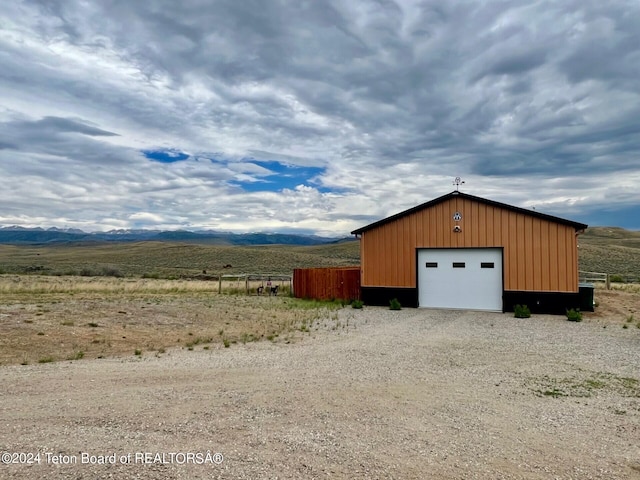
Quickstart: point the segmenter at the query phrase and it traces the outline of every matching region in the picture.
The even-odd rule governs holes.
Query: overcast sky
[[[640,3],[636,0],[465,1],[359,0],[167,0],[131,1],[19,0],[0,3],[0,225],[73,227],[89,231],[128,228],[300,232],[336,236],[452,191],[454,177],[461,176],[467,193],[594,225],[611,225],[640,229]]]

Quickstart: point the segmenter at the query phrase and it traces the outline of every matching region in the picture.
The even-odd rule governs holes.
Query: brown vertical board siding
[[[415,222],[416,216],[405,217],[404,244],[403,262],[405,258],[411,258],[412,254],[415,250],[416,241],[415,234]],[[413,278],[416,278],[416,267],[415,262],[408,262],[408,268],[403,268],[404,265],[401,262],[400,266],[402,273],[402,278],[401,280],[403,285],[411,284]]]
[[[510,245],[509,236],[509,224],[511,212],[502,210],[501,213],[501,228],[500,226],[501,234],[500,245]],[[506,290],[515,288],[510,285],[512,274],[509,267],[511,263],[511,249],[506,248],[503,254],[504,287]]]
[[[576,233],[574,229],[563,226],[563,231],[565,242],[565,254],[566,260],[563,262],[565,266],[566,270],[564,289],[568,290],[572,288],[572,286],[578,284],[578,274],[577,241]]]
[[[455,234],[452,230],[455,224],[455,223],[452,217],[454,212],[461,210],[461,200],[457,198],[449,200],[449,206],[444,206],[442,214],[442,220],[443,222],[441,226],[444,232],[445,243],[446,247],[452,248],[456,248],[464,244],[464,234]]]
[[[396,285],[400,285],[401,279],[401,275],[400,260],[403,256],[405,247],[402,243],[404,227],[403,223],[405,219],[404,218],[397,222],[396,223],[396,230],[395,235],[392,236],[392,242],[391,247],[395,252],[393,269],[394,277],[394,282]]]
[[[480,223],[479,228],[480,228],[479,241],[485,246],[489,245],[489,229],[490,227],[487,218],[489,214],[489,207],[486,205],[481,205],[479,212],[479,219]]]
[[[324,268],[294,269],[293,276],[293,281],[294,295],[298,298],[306,298],[323,300],[336,299],[342,299],[347,300],[360,298],[360,267],[339,267],[335,268]]]
[[[525,219],[523,215],[519,214],[515,214],[516,216],[515,247],[517,251],[517,262],[516,266],[517,274],[517,290],[526,290],[526,252],[525,247],[526,235],[524,234],[525,226]],[[512,243],[509,248],[514,248],[514,243]]]
[[[448,248],[456,248],[464,244],[464,236],[459,234],[455,234],[452,231],[455,223],[452,217],[455,212],[461,210],[461,200],[457,198],[449,199],[449,203],[443,204],[442,215],[442,224],[438,227],[443,230],[444,236],[444,245]]]
[[[391,229],[391,223],[385,227],[383,241],[380,246],[380,255],[379,259],[380,263],[379,270],[383,270],[387,277],[392,281],[390,277],[393,273],[393,261],[387,253],[389,249],[392,234]]]
[[[568,271],[566,263],[567,259],[566,246],[566,239],[564,235],[564,227],[558,226],[557,248],[558,252],[558,290],[563,290],[566,285],[567,281],[567,277]]]
[[[566,233],[563,227],[563,235],[562,239],[564,252],[565,252],[563,264],[565,265],[565,279],[564,283],[563,288],[567,288],[568,285],[572,283],[574,276],[572,265],[573,261],[573,253],[575,249],[571,248],[571,239]]]
[[[570,252],[570,257],[567,262],[568,267],[570,270],[571,285],[577,284],[579,282],[578,273],[578,258],[577,239],[577,235],[575,231],[569,232],[573,235],[567,235],[567,250],[569,254]]]
[[[401,253],[397,249],[401,247],[398,242],[398,236],[401,231],[401,222],[395,222],[389,225],[393,228],[389,228],[389,234],[387,238],[388,242],[388,246],[384,254],[389,256],[389,262],[387,262],[387,267],[391,275],[391,285],[398,285],[398,258]]]
[[[463,222],[468,229],[470,229],[470,234],[467,238],[471,237],[471,242],[469,246],[480,246],[484,244],[479,240],[480,234],[480,230],[479,205],[477,202],[471,202],[467,200],[465,203],[471,203],[471,212],[472,214],[469,219],[469,223]],[[465,212],[469,208],[465,205]],[[464,215],[463,220],[464,222]],[[466,247],[466,241],[465,244]]]
[[[407,247],[404,243],[404,236],[405,229],[406,217],[401,219],[397,223],[398,229],[398,233],[394,240],[394,245],[398,254],[396,257],[396,263],[394,267],[395,271],[395,276],[397,285],[402,283],[403,272],[404,268],[402,268],[401,261],[405,254],[405,251]],[[408,268],[408,265],[405,266]]]
[[[435,209],[425,210],[427,217],[429,227],[428,228],[429,232],[428,233],[428,238],[425,237],[422,239],[421,246],[426,247],[438,244],[437,243],[437,233],[435,217]]]
[[[393,273],[393,285],[398,285],[400,281],[400,266],[398,260],[402,255],[403,251],[398,251],[402,246],[402,240],[404,237],[404,222],[400,221],[398,224],[395,232],[391,231],[391,242],[389,246],[391,250],[391,270]]]
[[[379,278],[382,274],[382,261],[381,263],[382,258],[379,253],[380,245],[381,240],[382,242],[382,235],[377,235],[373,236],[373,249],[371,257],[368,264],[370,266],[368,274],[372,278]],[[366,237],[364,234],[361,239],[361,249],[364,242],[372,236],[373,232],[366,234]]]
[[[418,229],[423,226],[418,222],[419,215],[414,215],[410,218],[412,219],[411,227],[414,233],[411,245],[416,246],[419,244],[419,233]],[[411,262],[411,270],[409,276],[409,283],[411,283],[412,279],[416,278],[416,266],[415,262]]]
[[[431,226],[436,233],[436,243],[432,246],[438,247],[442,247],[444,244],[444,233],[443,229],[438,227],[442,225],[442,213],[443,205],[438,203],[433,209],[433,217]]]
[[[558,240],[557,231],[558,229],[556,224],[551,224],[549,228],[549,233],[550,253],[549,257],[550,261],[550,277],[549,284],[550,290],[557,291],[559,286],[558,281],[558,252],[557,248],[558,244]]]
[[[391,255],[389,267],[392,274],[392,285],[398,285],[398,276],[399,270],[398,266],[399,264],[398,260],[401,256],[402,252],[398,250],[403,247],[398,241],[402,231],[401,222],[395,222],[391,224],[394,228],[390,229],[388,252],[384,252]]]
[[[542,268],[541,245],[541,220],[537,218],[533,218],[532,221],[532,247],[531,245],[533,264],[533,290],[540,291],[542,287]]]
[[[487,205],[480,205],[477,218],[479,235],[478,233],[478,245],[483,246],[487,246],[487,224],[486,220],[487,214]]]
[[[556,291],[577,292],[577,260],[575,230],[572,226],[556,223],[549,220],[530,216],[523,212],[518,212],[461,198],[452,198],[427,208],[410,213],[394,221],[377,226],[361,234],[362,286],[406,287],[416,288],[416,248],[495,247],[503,247],[504,289],[518,291]],[[462,233],[452,232],[455,222],[452,217],[455,211],[460,211],[463,219],[459,223],[462,228]]]
[[[447,203],[443,204],[440,213],[440,224],[436,227],[442,231],[443,239],[442,247],[447,248],[452,248],[457,247],[457,239],[455,239],[451,230],[453,226],[453,220],[450,218],[456,209],[454,204],[456,199],[451,199]]]
[[[578,251],[577,244],[578,240],[576,232],[572,229],[567,237],[567,249],[571,254],[571,258],[568,264],[571,268],[571,283],[567,286],[570,287],[579,283],[578,264]]]
[[[568,269],[566,263],[567,258],[566,249],[566,241],[564,227],[558,224],[557,235],[558,266],[558,290],[563,290],[567,282],[567,277]]]
[[[503,228],[503,240],[506,236],[506,241],[504,244],[508,246],[507,253],[507,264],[505,267],[506,271],[509,272],[508,281],[504,289],[513,290],[519,290],[518,285],[518,262],[517,239],[517,213],[510,211],[508,213],[508,223],[506,228]]]
[[[501,238],[502,240],[502,233],[501,229],[502,221],[502,210],[492,207],[493,222],[492,226],[493,232],[493,245],[496,246],[502,245]]]
[[[522,290],[532,290],[532,281],[528,282],[531,274],[532,257],[531,242],[532,244],[531,232],[531,226],[527,232],[529,216],[518,215],[519,220],[522,219],[521,224],[521,230],[518,231],[519,242],[518,246],[520,259],[519,272],[521,279]]]
[[[550,228],[551,224],[548,222],[541,221],[541,276],[542,286],[541,290],[551,290],[550,286],[551,282],[550,278],[551,272],[551,257],[550,250],[551,246],[549,241],[550,235]]]
[[[455,223],[452,217],[454,212],[461,209],[460,205],[461,201],[457,198],[453,198],[448,201],[448,203],[444,203],[441,215],[441,223],[438,228],[443,229],[444,241],[444,246],[447,248],[456,248],[461,245],[463,245],[464,239],[460,234],[454,234],[452,230]]]
[[[533,217],[528,217],[524,216],[524,248],[525,256],[524,260],[525,266],[525,290],[530,291],[534,289],[534,260],[533,237]]]
[[[395,285],[395,276],[397,263],[395,259],[398,251],[391,251],[391,247],[393,236],[398,234],[393,230],[397,230],[398,221],[385,225],[385,240],[382,254],[384,259],[380,264],[384,266],[390,285]]]
[[[364,251],[362,241],[363,240],[359,239],[360,263],[361,261],[360,276],[360,281],[362,285],[363,281],[365,266],[369,264],[367,253],[367,252]]]

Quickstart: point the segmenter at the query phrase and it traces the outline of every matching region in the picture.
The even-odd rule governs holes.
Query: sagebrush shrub
[[[390,301],[390,309],[393,310],[401,310],[401,307],[402,309],[400,302],[396,299],[398,298],[395,298]]]
[[[570,321],[581,322],[582,320],[582,314],[579,310],[571,309],[566,311],[566,315],[568,320]]]
[[[514,306],[514,317],[517,318],[530,318],[531,314],[530,310],[527,305],[519,305],[519,304]]]

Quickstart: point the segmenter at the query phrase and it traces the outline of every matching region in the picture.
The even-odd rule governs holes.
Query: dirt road
[[[570,323],[562,317],[542,316],[516,320],[507,314],[406,309],[396,312],[380,308],[342,309],[339,322],[332,322],[293,344],[261,342],[192,350],[168,350],[164,355],[0,367],[0,451],[4,464],[0,465],[0,478],[185,478],[255,478],[540,479],[617,479],[640,478],[640,328],[604,328],[596,322]]]

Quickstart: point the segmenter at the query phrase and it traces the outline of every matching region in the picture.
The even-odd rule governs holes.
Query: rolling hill
[[[51,244],[29,245],[0,245],[0,272],[11,273],[74,274],[109,271],[117,271],[124,275],[138,276],[151,274],[163,276],[193,276],[206,271],[211,274],[222,273],[228,274],[245,273],[290,274],[294,268],[359,265],[359,241],[348,240],[312,245],[243,245],[213,244],[208,242],[166,240],[162,241],[92,242],[77,243],[55,242]],[[630,231],[615,227],[592,227],[579,236],[579,270],[617,274],[634,281],[640,281],[640,231]]]
[[[139,230],[115,230],[104,232],[84,232],[78,229],[40,228],[27,228],[14,226],[0,228],[0,244],[15,245],[47,245],[77,243],[102,243],[106,242],[117,243],[148,241],[160,241],[220,245],[316,245],[335,242],[341,239],[298,234],[270,233],[259,232],[236,234],[231,232],[178,230],[174,231]]]
[[[631,231],[616,227],[591,227],[578,237],[579,245],[579,262],[581,270],[617,274],[634,281],[640,281],[640,231]]]

